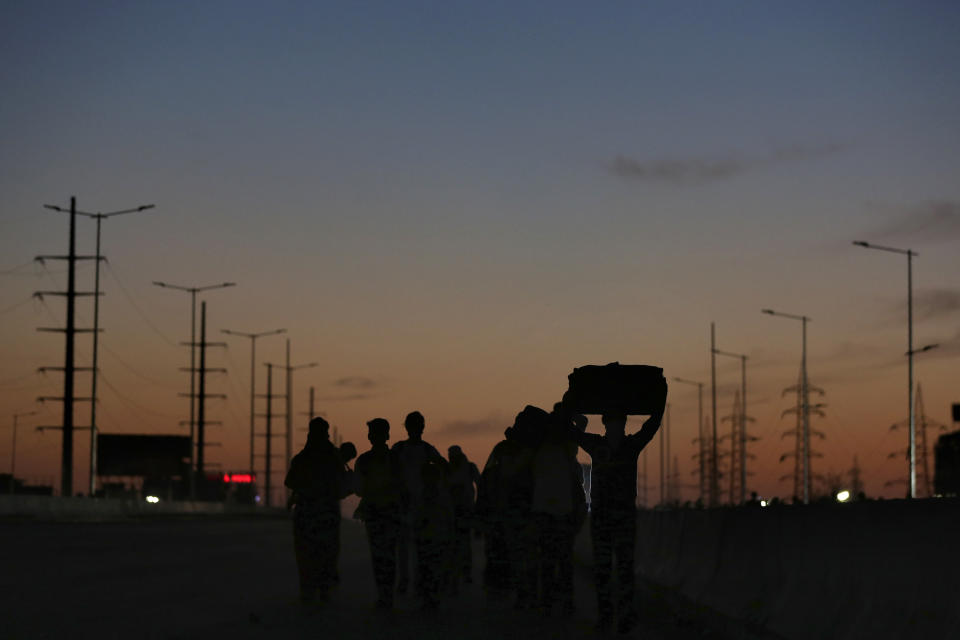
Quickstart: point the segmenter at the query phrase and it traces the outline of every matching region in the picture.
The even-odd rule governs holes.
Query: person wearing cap
[[[292,491],[294,545],[299,577],[301,601],[305,606],[315,602],[319,596],[321,602],[326,600],[332,587],[336,584],[339,548],[340,500],[343,496],[344,474],[344,463],[336,446],[329,440],[329,424],[322,417],[315,417],[310,421],[307,441],[303,449],[291,461],[284,484]]]
[[[398,592],[403,594],[407,591],[410,575],[411,556],[415,554],[416,535],[414,529],[423,509],[423,487],[422,474],[424,465],[431,462],[437,463],[441,469],[446,470],[447,462],[434,446],[423,440],[422,435],[425,429],[425,418],[419,411],[413,411],[406,416],[404,424],[408,438],[394,444],[391,449],[398,461],[402,478],[401,488],[402,505],[405,524],[401,532],[399,543]],[[416,577],[414,581],[418,592],[420,591]]]
[[[364,522],[370,550],[377,593],[376,607],[382,609],[393,608],[398,539],[402,525],[400,485],[402,481],[399,464],[387,444],[390,426],[386,419],[376,418],[367,422],[368,433],[371,449],[358,457],[354,467],[357,490],[361,500],[354,517]]]

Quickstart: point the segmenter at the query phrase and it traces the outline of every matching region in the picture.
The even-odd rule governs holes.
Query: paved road
[[[342,527],[341,584],[325,608],[305,614],[297,603],[296,573],[289,522],[282,519],[222,519],[202,518],[101,523],[53,523],[17,522],[0,524],[0,638],[215,638],[225,640],[240,638],[474,638],[488,640],[499,638],[595,638],[592,627],[596,612],[588,566],[579,561],[576,580],[577,612],[572,620],[512,610],[509,602],[488,600],[478,582],[463,588],[458,596],[445,599],[438,612],[425,616],[412,599],[399,599],[395,612],[375,612],[372,573],[362,525],[345,519]],[[726,634],[695,616],[682,615],[662,597],[646,591],[643,627],[633,635],[648,638],[723,638]],[[474,568],[478,578],[482,562],[477,548]],[[581,539],[579,557],[590,556]]]

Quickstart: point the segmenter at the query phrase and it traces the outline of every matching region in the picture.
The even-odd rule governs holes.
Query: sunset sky
[[[949,404],[960,401],[960,187],[960,6],[953,2],[676,3],[513,2],[4,2],[0,12],[0,469],[8,471],[13,413],[41,411],[19,421],[16,475],[59,486],[60,434],[32,428],[60,423],[60,405],[34,399],[62,393],[61,375],[35,369],[62,365],[63,337],[35,329],[64,324],[62,299],[32,300],[33,291],[65,289],[64,263],[33,264],[34,256],[66,253],[68,216],[43,209],[45,203],[105,212],[153,202],[155,210],[104,221],[100,430],[109,433],[186,433],[188,377],[189,295],[152,286],[154,279],[192,287],[233,280],[237,287],[207,293],[209,333],[229,348],[210,350],[211,365],[229,369],[208,384],[229,399],[209,401],[208,415],[225,423],[210,429],[208,459],[231,471],[247,468],[250,341],[220,334],[287,328],[295,364],[320,362],[295,374],[294,410],[305,413],[309,386],[316,387],[318,409],[363,452],[368,419],[385,416],[400,440],[404,414],[418,408],[427,418],[425,438],[443,450],[456,443],[479,465],[525,403],[549,408],[562,394],[573,367],[614,361],[660,365],[668,375],[710,382],[709,323],[716,322],[718,348],[748,355],[748,412],[754,417],[750,488],[765,496],[790,495],[792,463],[778,458],[791,449],[788,387],[798,379],[801,323],[760,314],[761,307],[808,316],[809,381],[827,392],[813,472],[846,472],[857,455],[869,495],[902,496],[907,463],[886,456],[906,446],[906,432],[889,429],[907,416],[906,257],[852,246],[855,239],[914,250],[915,346],[940,345],[915,359],[927,415],[951,429]],[[693,499],[697,398],[694,386],[670,383],[672,437],[688,499]],[[718,414],[729,414],[740,379],[739,361],[718,359]],[[86,491],[88,434],[76,433],[75,489]],[[258,340],[258,362],[283,362],[283,336]],[[80,219],[77,250],[93,254],[95,224]],[[93,263],[84,263],[77,278],[81,289],[93,288]],[[79,366],[90,363],[89,335],[77,339]],[[81,326],[93,322],[90,298],[77,303]],[[649,449],[651,484],[657,485],[658,440]],[[77,374],[78,395],[89,395],[89,374]],[[89,423],[89,408],[81,405],[75,423]]]

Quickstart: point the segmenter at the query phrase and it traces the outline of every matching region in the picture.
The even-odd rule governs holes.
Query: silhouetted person
[[[393,445],[392,449],[399,463],[402,477],[401,489],[402,505],[405,524],[402,530],[399,544],[398,593],[406,593],[410,579],[410,555],[415,552],[414,524],[419,518],[424,505],[423,494],[422,467],[429,462],[436,462],[443,467],[447,463],[434,447],[421,438],[426,424],[423,416],[418,410],[407,414],[404,425],[409,438]]]
[[[537,529],[531,513],[531,505],[533,488],[532,461],[549,415],[540,408],[528,405],[516,417],[514,424],[505,431],[505,439],[494,447],[481,475],[482,511],[487,524],[487,562],[485,574],[485,586],[490,590],[513,589],[516,593],[516,607],[520,609],[534,607],[536,599],[537,569],[536,553],[537,545]]]
[[[403,525],[401,507],[401,485],[402,479],[398,462],[386,444],[389,438],[389,422],[382,418],[377,418],[368,422],[368,438],[371,444],[371,449],[359,457],[355,465],[357,492],[361,499],[355,516],[364,521],[367,534],[377,592],[376,608],[387,609],[393,606],[396,571],[398,538]]]
[[[641,451],[651,440],[660,426],[666,399],[666,383],[663,381],[661,402],[657,411],[647,419],[640,431],[629,435],[625,435],[626,415],[619,413],[606,413],[601,417],[606,431],[603,436],[580,432],[573,427],[568,431],[592,458],[591,509],[591,536],[593,545],[594,575],[597,592],[600,630],[607,630],[612,626],[614,618],[614,597],[611,581],[614,558],[616,562],[619,595],[616,599],[616,613],[619,618],[618,631],[625,633],[635,626],[638,617],[634,608],[634,558],[636,530],[636,492],[637,460]]]
[[[480,475],[476,465],[470,462],[459,446],[454,445],[448,448],[448,483],[453,504],[455,533],[454,550],[454,586],[461,577],[466,583],[472,583],[472,563],[471,532],[473,523],[475,503],[475,486],[479,483]]]
[[[414,523],[414,537],[416,545],[417,569],[419,588],[425,610],[435,610],[439,603],[440,590],[449,572],[452,557],[454,526],[453,506],[447,487],[445,465],[434,460],[430,460],[421,467],[422,491],[423,500],[421,508],[416,512],[416,519]]]
[[[318,596],[324,601],[336,581],[339,546],[340,500],[343,496],[344,464],[337,448],[329,441],[329,425],[323,418],[317,417],[310,421],[306,445],[291,461],[284,484],[292,491],[294,543],[299,575],[301,603],[310,604]]]
[[[572,418],[559,410],[551,414],[544,437],[533,458],[533,484],[532,511],[538,528],[538,547],[540,574],[540,608],[548,615],[554,604],[559,602],[563,615],[571,615],[574,611],[573,568],[573,548],[576,535],[586,518],[586,498],[583,488],[582,468],[576,458],[577,444],[571,440],[568,430],[573,424]]]

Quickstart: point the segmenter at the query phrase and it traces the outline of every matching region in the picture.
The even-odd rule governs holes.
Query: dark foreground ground
[[[587,540],[580,540],[576,578],[577,611],[573,619],[514,611],[509,601],[488,598],[480,585],[482,562],[479,543],[475,544],[474,584],[463,586],[458,595],[445,598],[438,612],[423,614],[414,598],[399,599],[394,612],[375,611],[372,573],[362,525],[345,519],[342,527],[341,584],[329,603],[320,609],[303,612],[297,602],[296,572],[289,521],[277,518],[233,519],[194,518],[91,523],[0,522],[0,638],[68,638],[365,638],[389,640],[407,638],[525,638],[594,638],[595,603],[589,576]],[[755,637],[730,621],[714,616],[651,586],[640,586],[644,623],[630,636],[649,638],[734,638]]]

